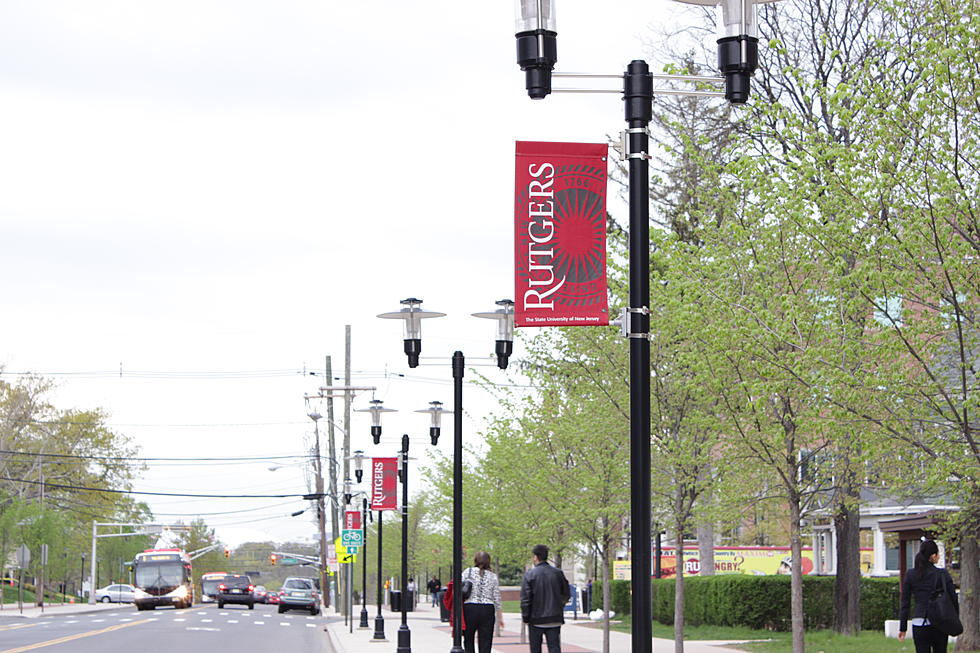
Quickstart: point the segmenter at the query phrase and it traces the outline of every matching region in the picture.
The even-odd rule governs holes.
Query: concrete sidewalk
[[[113,610],[134,611],[137,609],[131,604],[121,603],[98,603],[90,605],[86,603],[65,604],[57,603],[46,604],[43,609],[32,604],[24,604],[23,612],[19,611],[16,603],[6,603],[0,613],[0,619],[7,618],[36,618],[44,616],[61,616]]]
[[[376,606],[368,606],[370,629],[358,630],[360,610],[356,608],[352,633],[341,615],[328,615],[326,629],[336,653],[367,653],[393,650],[397,644],[397,637],[402,615],[383,609],[387,642],[371,642],[377,610]],[[408,612],[408,624],[411,634],[411,650],[423,653],[447,651],[451,648],[452,638],[449,624],[440,622],[439,609],[420,603],[414,612]],[[577,622],[569,620],[561,629],[562,653],[600,653],[602,649],[602,628],[581,619]],[[505,626],[501,635],[494,637],[492,650],[496,653],[529,653],[529,646],[521,641],[522,624],[519,613],[504,613]],[[735,649],[726,647],[730,642],[690,642],[685,643],[685,653],[734,653]],[[621,653],[631,650],[630,634],[613,631],[610,635],[610,652]],[[673,651],[673,640],[654,639],[654,650],[664,652]]]

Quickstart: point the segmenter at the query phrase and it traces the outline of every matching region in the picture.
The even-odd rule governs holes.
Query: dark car
[[[218,586],[216,597],[218,608],[222,608],[227,604],[240,604],[247,605],[250,610],[254,609],[255,599],[253,595],[254,587],[250,579],[247,575],[237,574],[228,574]]]
[[[256,603],[265,604],[268,602],[268,593],[265,587],[261,585],[254,586],[253,595]]]
[[[279,595],[278,613],[283,613],[291,609],[308,611],[312,615],[317,615],[320,611],[319,602],[320,598],[315,586],[313,579],[294,577],[285,579]]]

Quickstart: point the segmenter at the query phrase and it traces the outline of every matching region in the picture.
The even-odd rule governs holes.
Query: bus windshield
[[[179,560],[174,562],[144,563],[137,565],[135,573],[135,583],[137,587],[146,588],[155,588],[174,587],[184,582],[184,565]]]

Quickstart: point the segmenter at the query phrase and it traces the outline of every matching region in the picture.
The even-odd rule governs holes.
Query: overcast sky
[[[303,397],[324,381],[303,372],[320,371],[329,353],[337,376],[343,373],[344,325],[353,326],[353,384],[378,387],[373,396],[402,412],[386,416],[383,445],[371,445],[366,418],[356,415],[353,444],[371,455],[392,455],[402,431],[413,435],[413,454],[425,462],[427,416],[411,413],[435,399],[453,403],[448,355],[460,348],[475,365],[492,351],[493,323],[468,317],[513,294],[512,204],[514,140],[602,142],[624,125],[620,95],[560,95],[534,103],[526,97],[515,59],[513,2],[281,0],[2,0],[0,6],[0,360],[8,374],[32,371],[57,379],[61,407],[105,408],[112,427],[131,436],[149,457],[301,455],[312,431]],[[558,6],[559,70],[620,73],[631,59],[649,57],[648,41],[704,18],[667,0],[564,0]],[[253,539],[312,539],[314,529],[307,517],[287,517],[305,506],[301,500],[147,499],[162,522],[204,515],[229,545]],[[275,494],[307,491],[303,471],[293,464],[271,472],[265,462],[200,466],[153,465],[135,489],[148,491]],[[409,295],[450,316],[424,324],[423,367],[409,373],[401,349],[400,325],[374,318]],[[477,429],[494,404],[481,390],[467,387],[467,442],[478,444]],[[480,367],[493,382],[507,379],[493,368]],[[451,428],[439,448],[451,452]],[[355,408],[367,406],[368,393],[355,399]]]

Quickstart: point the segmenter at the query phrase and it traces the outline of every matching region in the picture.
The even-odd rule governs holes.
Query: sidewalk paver
[[[401,614],[383,609],[387,642],[371,642],[377,610],[376,606],[369,606],[371,629],[359,630],[357,626],[358,618],[356,614],[352,633],[341,615],[328,615],[326,629],[336,653],[358,653],[385,652],[397,647],[397,635],[401,622]],[[415,611],[408,613],[408,624],[411,634],[411,646],[413,651],[426,652],[448,650],[451,646],[451,629],[448,623],[441,622],[437,608],[420,603]],[[601,653],[603,630],[585,620],[569,621],[561,628],[562,653]],[[492,649],[494,653],[529,653],[529,645],[521,642],[522,625],[519,613],[504,613],[505,624],[501,634],[494,637]],[[736,653],[735,649],[725,646],[728,642],[711,642],[685,641],[685,653]],[[610,635],[610,652],[625,653],[632,647],[630,634],[613,631]],[[673,640],[654,639],[654,651],[667,652],[673,650]]]

